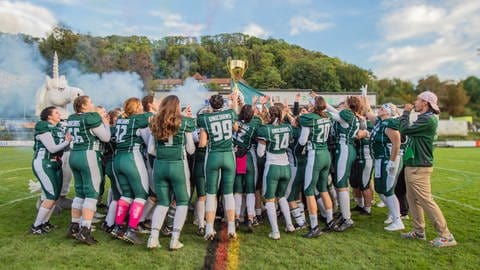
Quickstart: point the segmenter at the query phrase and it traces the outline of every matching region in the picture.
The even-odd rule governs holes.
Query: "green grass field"
[[[374,207],[372,217],[360,216],[354,212],[353,218],[356,222],[355,228],[346,232],[324,234],[319,239],[308,240],[301,237],[302,231],[292,235],[282,234],[281,240],[277,241],[270,240],[267,236],[269,229],[268,223],[259,227],[254,234],[240,232],[238,242],[238,269],[480,269],[480,201],[478,197],[480,193],[480,149],[436,149],[436,165],[432,181],[433,193],[445,216],[450,229],[454,234],[459,244],[455,247],[440,249],[431,247],[428,242],[401,240],[398,233],[385,232],[383,228],[387,209]],[[0,153],[0,269],[7,269],[199,269],[203,268],[208,243],[195,234],[196,228],[191,222],[191,213],[185,226],[181,239],[185,246],[182,250],[171,252],[166,249],[169,239],[161,238],[162,249],[150,251],[144,246],[132,246],[111,237],[100,231],[93,233],[100,243],[94,246],[86,246],[78,244],[73,240],[65,239],[63,235],[69,222],[69,212],[64,212],[51,218],[51,222],[60,226],[55,231],[45,236],[28,235],[27,232],[36,214],[35,199],[29,192],[27,187],[28,179],[34,179],[31,169],[31,149],[23,148],[8,148],[2,147]],[[432,227],[427,220],[427,236],[429,240],[436,237]],[[412,224],[407,220],[405,224],[409,230]]]

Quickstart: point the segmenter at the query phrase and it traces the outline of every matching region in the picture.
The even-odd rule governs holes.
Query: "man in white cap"
[[[400,131],[402,135],[410,136],[411,142],[404,155],[405,165],[405,176],[407,192],[407,198],[413,222],[413,231],[401,234],[402,238],[413,239],[426,240],[425,229],[424,213],[425,211],[439,236],[430,242],[434,247],[440,247],[453,246],[457,244],[452,234],[448,230],[446,221],[440,209],[432,198],[430,178],[433,171],[433,144],[438,124],[438,120],[436,116],[440,112],[437,102],[437,96],[428,90],[418,95],[414,105],[406,103],[403,114],[400,118]],[[418,119],[410,125],[409,119],[412,108],[419,113]]]

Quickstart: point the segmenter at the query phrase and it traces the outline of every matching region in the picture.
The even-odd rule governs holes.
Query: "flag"
[[[256,89],[241,81],[239,81],[236,84],[232,78],[231,82],[231,86],[232,92],[235,88],[235,83],[238,88],[238,89],[243,96],[245,105],[246,104],[251,104],[252,100],[253,97],[256,96],[261,97],[259,96],[264,96],[264,94]]]

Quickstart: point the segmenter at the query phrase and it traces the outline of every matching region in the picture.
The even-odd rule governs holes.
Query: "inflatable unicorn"
[[[62,119],[66,119],[68,117],[69,113],[67,109],[67,105],[72,102],[75,98],[84,94],[82,90],[78,88],[69,86],[67,81],[64,75],[59,76],[58,65],[58,59],[56,51],[54,54],[53,69],[53,78],[50,78],[47,74],[45,84],[37,91],[36,98],[36,114],[38,117],[43,109],[49,106],[56,106],[59,110],[62,116]]]

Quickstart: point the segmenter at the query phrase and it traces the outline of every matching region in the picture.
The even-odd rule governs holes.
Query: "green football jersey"
[[[352,144],[354,141],[359,129],[359,122],[357,118],[352,111],[348,110],[349,109],[345,109],[339,112],[339,116],[348,124],[347,128],[342,127],[339,122],[335,122],[334,127],[335,143],[345,143]]]
[[[237,118],[236,114],[231,108],[226,110],[218,111],[216,112],[206,113],[199,115],[197,121],[197,125],[205,130],[208,135],[208,141],[207,152],[222,152],[233,151],[233,142],[232,138],[233,134],[233,125]]]
[[[94,112],[86,112],[88,113],[73,114],[68,117],[67,123],[67,127],[68,131],[73,137],[73,144],[72,151],[87,150],[99,150],[99,146],[100,144],[98,139],[90,130],[99,126],[102,125],[102,121],[101,117],[98,113]]]
[[[366,137],[356,141],[355,146],[355,147],[357,151],[357,157],[363,159],[367,158],[371,158],[370,143],[370,137]],[[366,130],[371,134],[373,130],[374,127],[371,121],[367,120],[366,123]]]
[[[195,128],[195,123],[194,119],[186,117],[182,117],[182,119],[180,127],[176,134],[172,135],[165,141],[160,140],[156,139],[156,155],[157,159],[162,160],[181,160],[186,158],[185,153],[185,133],[193,132]]]
[[[286,153],[289,146],[290,140],[292,136],[292,127],[289,125],[284,123],[279,125],[274,125],[270,124],[262,126],[258,129],[258,138],[263,140],[267,142],[266,150],[273,154],[281,154]]]
[[[388,128],[396,130],[400,129],[399,128],[399,120],[393,118],[382,120],[379,118],[377,118],[376,123],[371,133],[370,137],[372,154],[375,159],[383,158],[388,159],[390,158],[392,145],[390,140],[386,134],[386,129]]]
[[[37,136],[42,134],[45,133],[50,132],[53,138],[55,144],[59,144],[63,142],[65,134],[62,129],[60,125],[53,125],[47,121],[40,121],[36,123],[34,130],[34,148],[33,146],[34,154],[35,158],[40,150],[46,151],[44,152],[47,153],[46,158],[51,158],[51,154],[60,155],[64,151],[60,151],[56,153],[48,153],[48,151],[41,141],[37,139]]]
[[[292,125],[292,135],[290,139],[289,147],[291,154],[292,159],[293,158],[292,163],[293,161],[294,166],[298,166],[298,163],[306,161],[307,158],[306,153],[306,148],[305,146],[301,146],[298,142],[299,139],[301,134],[301,127],[293,127]]]
[[[308,113],[300,116],[300,126],[310,128],[310,131],[308,139],[308,149],[326,149],[328,146],[328,138],[330,133],[330,129],[332,125],[331,117],[325,118],[315,113]]]
[[[127,118],[123,118],[119,117],[116,122],[115,129],[116,147],[117,151],[130,151],[143,145],[143,141],[141,136],[137,135],[137,130],[142,129],[148,127],[149,123],[149,118],[150,114],[146,113],[132,115]]]
[[[234,144],[242,147],[248,150],[249,150],[256,135],[256,131],[258,127],[262,124],[260,119],[258,117],[254,116],[251,120],[250,122],[246,123],[242,121],[238,121],[238,130],[233,134]]]

